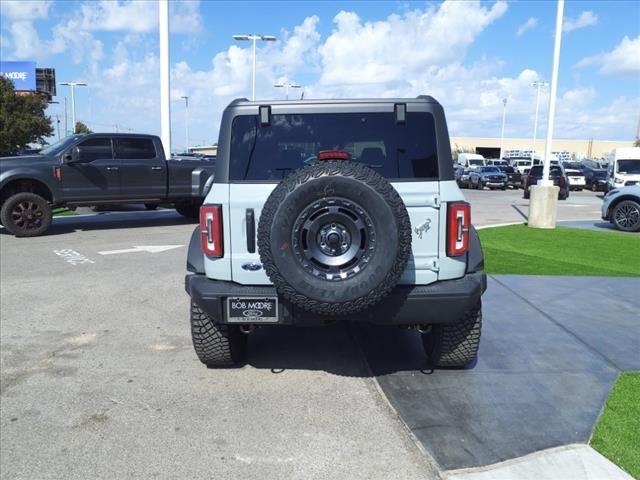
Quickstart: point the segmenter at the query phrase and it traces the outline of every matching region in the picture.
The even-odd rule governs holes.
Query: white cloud
[[[425,66],[441,64],[457,60],[463,56],[466,49],[483,29],[504,14],[507,8],[506,3],[496,2],[490,9],[484,7],[478,2],[446,2],[437,7],[431,7],[425,10],[413,10],[400,15],[391,15],[385,21],[371,22],[362,22],[356,13],[342,11],[333,19],[337,27],[319,48],[324,68],[320,81],[324,85],[357,85],[365,83],[385,84],[391,82],[406,82]]]
[[[640,34],[638,37],[631,39],[626,35],[621,42],[611,52],[603,53],[584,58],[577,63],[575,67],[599,66],[599,72],[605,74],[629,74],[634,75],[640,73]]]
[[[16,59],[41,59],[45,53],[42,48],[38,34],[32,23],[33,22],[20,20],[12,22],[8,30],[11,35],[12,57]]]
[[[518,29],[517,28],[516,36],[520,37],[521,36],[527,31],[536,27],[538,23],[538,19],[534,17],[530,17],[527,21],[520,25]]]
[[[597,16],[590,11],[583,11],[578,17],[574,18],[568,18],[564,20],[563,25],[563,32],[569,32],[579,29],[594,25],[597,23]]]
[[[0,15],[9,20],[18,20],[31,21],[48,17],[48,12],[52,2],[48,0],[32,0],[28,1],[22,0],[2,0],[0,3]]]
[[[157,4],[154,2],[139,2],[135,1],[123,2],[119,0],[114,1],[108,0],[102,0],[98,2],[89,2],[81,4],[81,22],[79,26],[83,29],[89,31],[100,30],[113,31],[149,32],[153,27],[157,28],[158,22]]]

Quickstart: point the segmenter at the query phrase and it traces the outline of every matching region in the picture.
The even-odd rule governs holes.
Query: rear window
[[[582,172],[578,171],[569,171],[565,173],[567,173],[567,176],[577,177],[578,176],[584,176],[584,174]]]
[[[156,157],[156,151],[152,140],[147,138],[119,138],[115,140],[115,156],[119,159],[152,159]]]
[[[363,163],[385,177],[391,179],[438,178],[438,168],[434,120],[431,114],[424,112],[407,112],[405,123],[397,123],[393,112],[383,113],[299,114],[272,114],[269,126],[260,126],[258,116],[239,116],[234,119],[232,129],[230,159],[230,181],[280,180],[296,169],[317,162],[317,155],[320,151],[329,150],[347,151],[351,156],[351,161]]]
[[[543,165],[538,165],[532,167],[529,173],[534,176],[537,175],[542,176],[543,169]],[[558,176],[562,175],[562,171],[560,167],[551,165],[553,166],[550,166],[550,175],[553,176]]]

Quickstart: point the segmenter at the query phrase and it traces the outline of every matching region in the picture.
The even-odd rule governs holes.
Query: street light
[[[186,153],[190,152],[189,151],[189,124],[188,126],[189,119],[188,115],[189,103],[189,97],[187,96],[181,96],[181,98],[185,100],[185,108],[186,106],[185,115],[185,122],[186,144]]]
[[[502,101],[503,105],[502,122],[501,132],[500,149],[499,159],[501,160],[502,159],[503,151],[503,144],[504,136],[505,124],[506,112],[507,98],[502,99]]]
[[[289,89],[292,88],[301,88],[301,86],[297,84],[293,83],[291,83],[287,81],[282,83],[274,84],[274,87],[279,88],[285,88],[286,101],[287,99],[288,101]]]
[[[537,89],[536,100],[536,104],[534,121],[533,144],[531,158],[533,161],[536,148],[537,127],[538,123],[539,103],[540,93],[542,88],[549,86],[549,83],[544,81],[535,81],[530,84]]]
[[[270,35],[252,34],[247,35],[233,35],[233,38],[238,41],[253,41],[253,48],[252,46],[253,53],[253,59],[252,82],[252,100],[255,101],[256,83],[256,43],[258,40],[263,41],[276,41],[276,37]]]
[[[76,119],[75,96],[75,87],[80,86],[89,86],[85,83],[81,82],[64,82],[59,84],[61,85],[69,86],[71,90],[72,110],[72,115],[73,133],[76,134]]]

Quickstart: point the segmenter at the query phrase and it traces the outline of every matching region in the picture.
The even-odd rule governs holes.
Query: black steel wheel
[[[362,164],[340,161],[324,161],[295,171],[283,180],[270,195],[261,213],[258,232],[258,248],[265,271],[275,286],[279,294],[305,310],[327,315],[343,315],[364,309],[378,302],[396,285],[405,269],[411,251],[411,227],[408,214],[400,196],[386,179]]]
[[[292,239],[292,246],[295,256],[305,270],[316,277],[332,281],[342,281],[364,270],[376,249],[376,234],[373,222],[364,208],[353,201],[343,197],[328,197],[310,203],[301,212],[294,223]]]
[[[632,200],[624,200],[616,205],[613,210],[611,216],[613,224],[620,230],[631,232],[635,232],[640,231],[640,204]]]
[[[7,230],[16,236],[21,237],[31,237],[40,235],[48,229],[52,220],[52,212],[51,207],[48,201],[42,197],[36,194],[28,192],[23,192],[14,195],[7,199],[3,205],[0,214],[2,223]]]

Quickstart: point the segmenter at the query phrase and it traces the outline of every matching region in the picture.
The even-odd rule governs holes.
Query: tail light
[[[206,255],[214,257],[222,257],[224,253],[222,215],[222,205],[205,204],[200,207],[200,220],[201,242],[202,250]]]
[[[457,203],[449,203],[447,214],[448,219],[447,224],[447,256],[458,256],[464,254],[469,249],[469,233],[471,224],[470,217],[470,205],[464,201]]]
[[[324,151],[320,151],[318,154],[318,160],[325,160],[334,159],[345,160],[349,160],[351,156],[348,152],[343,151],[331,150]]]

